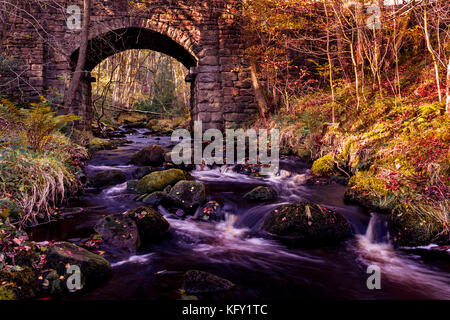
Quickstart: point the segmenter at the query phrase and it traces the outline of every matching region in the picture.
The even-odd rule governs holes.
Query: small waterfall
[[[366,232],[365,237],[370,243],[388,243],[388,216],[373,212],[371,214],[371,218],[368,225]]]

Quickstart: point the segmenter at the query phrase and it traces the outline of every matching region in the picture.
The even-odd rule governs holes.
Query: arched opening
[[[86,128],[89,127],[93,119],[93,112],[92,83],[98,80],[93,72],[94,68],[110,57],[131,50],[150,50],[172,58],[179,62],[186,68],[184,78],[189,83],[190,89],[189,107],[192,115],[195,102],[195,84],[194,77],[189,76],[191,68],[197,66],[197,59],[189,48],[185,48],[170,37],[149,29],[132,27],[114,30],[103,34],[90,40],[88,44],[88,48],[85,65],[85,72],[81,80],[79,92],[77,94],[76,103],[80,107],[79,114],[82,115],[83,121],[82,126]],[[74,70],[78,59],[79,49],[71,54],[71,64],[72,70]]]

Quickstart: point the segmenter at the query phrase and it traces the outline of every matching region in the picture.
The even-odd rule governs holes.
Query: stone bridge
[[[90,72],[96,65],[109,56],[128,49],[148,49],[158,51],[171,56],[183,63],[189,70],[185,81],[191,82],[191,115],[193,120],[202,120],[205,128],[225,128],[240,125],[256,108],[254,94],[251,84],[248,65],[242,57],[244,46],[240,36],[240,31],[228,9],[231,1],[227,0],[157,0],[135,1],[123,0],[93,0],[87,58],[84,74],[72,109],[84,119],[83,123],[87,128],[92,116],[91,83],[95,81]],[[63,96],[76,65],[80,43],[81,31],[69,28],[66,23],[72,14],[66,12],[69,5],[77,5],[83,10],[83,0],[25,0],[11,9],[16,11],[5,26],[0,26],[1,51],[9,57],[14,57],[20,61],[19,70],[13,76],[0,78],[0,88],[5,89],[7,83],[16,96],[19,91],[24,97],[36,99],[41,94],[56,99]]]

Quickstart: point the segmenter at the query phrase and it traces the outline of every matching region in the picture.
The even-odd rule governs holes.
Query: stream
[[[215,200],[223,206],[226,218],[221,222],[207,222],[166,217],[171,226],[169,237],[161,242],[141,250],[135,255],[112,260],[113,274],[109,281],[94,290],[82,293],[77,299],[97,300],[116,299],[124,300],[145,299],[179,299],[180,282],[185,271],[195,269],[209,272],[234,282],[237,286],[232,291],[216,294],[210,299],[257,300],[335,299],[450,299],[450,261],[448,251],[438,258],[419,253],[428,251],[395,249],[388,242],[386,217],[370,212],[359,206],[344,203],[344,186],[338,184],[318,185],[306,184],[306,172],[309,167],[294,156],[280,159],[280,175],[266,178],[255,178],[234,172],[228,167],[192,170],[191,175],[206,186],[207,200]],[[352,226],[355,236],[339,245],[314,248],[291,247],[265,236],[260,230],[266,215],[279,204],[303,200],[311,201],[336,210],[345,216]],[[102,216],[126,211],[142,204],[133,200],[137,194],[128,191],[126,183],[99,190],[87,188],[85,194],[64,208],[64,218],[32,230],[31,237],[34,241],[64,240],[76,243],[94,233],[93,226]],[[133,180],[132,174],[138,166],[129,165],[132,155],[149,145],[158,144],[169,150],[173,144],[168,137],[147,136],[144,128],[126,136],[131,143],[115,149],[97,152],[86,165],[85,172],[89,177],[101,170],[118,169],[126,173],[128,180]],[[259,185],[270,185],[278,192],[278,200],[267,204],[251,203],[242,198],[244,194]],[[381,290],[368,290],[366,283],[368,277],[367,268],[371,264],[381,268]]]

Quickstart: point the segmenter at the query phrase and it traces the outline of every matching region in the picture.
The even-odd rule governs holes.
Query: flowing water
[[[429,258],[411,250],[396,250],[389,244],[385,216],[369,212],[358,206],[345,204],[343,198],[345,187],[337,184],[323,185],[306,185],[307,166],[296,158],[285,158],[281,160],[281,171],[279,175],[266,178],[254,178],[233,172],[229,167],[211,169],[199,168],[191,172],[192,176],[206,185],[208,200],[214,200],[222,204],[226,214],[225,222],[206,222],[166,217],[171,226],[170,237],[131,256],[111,258],[114,276],[102,286],[78,297],[84,299],[178,299],[183,273],[190,269],[203,270],[231,280],[237,285],[235,290],[208,297],[212,299],[250,299],[254,300],[293,299],[450,299],[450,261],[448,252],[437,258]],[[336,210],[344,215],[352,226],[356,236],[339,245],[316,248],[293,248],[268,237],[260,230],[265,216],[279,204],[303,200],[311,201]],[[136,196],[127,190],[125,183],[98,191],[91,188],[78,200],[72,202],[65,210],[64,219],[32,231],[32,238],[37,241],[64,240],[76,243],[94,233],[93,226],[101,216],[123,212],[141,205],[132,199]],[[145,130],[139,130],[136,134],[126,135],[131,143],[116,150],[97,152],[85,168],[88,176],[102,170],[119,169],[127,174],[128,179],[133,179],[132,174],[137,167],[129,164],[132,155],[146,146],[153,144],[161,145],[169,150],[172,145],[169,137],[153,137],[144,135]],[[258,185],[271,185],[280,196],[276,202],[255,205],[244,200],[242,195]],[[368,265],[378,265],[381,271],[381,290],[368,290],[366,282],[368,277],[367,270]]]

